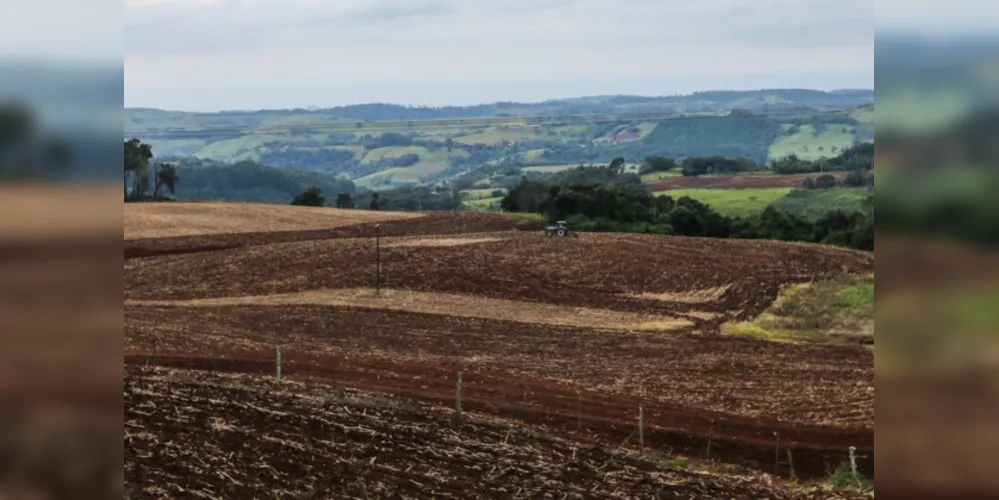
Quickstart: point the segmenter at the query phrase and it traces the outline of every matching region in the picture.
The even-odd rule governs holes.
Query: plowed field
[[[785,175],[767,174],[724,175],[689,177],[668,177],[647,183],[650,189],[654,191],[661,191],[673,189],[704,188],[730,188],[734,189],[757,188],[802,187],[806,178],[815,177],[822,174],[815,173],[813,174],[789,174]],[[828,172],[839,181],[846,177],[847,172]]]
[[[428,213],[416,218],[350,225],[326,229],[135,239],[126,241],[124,272],[126,365],[156,365],[251,374],[275,373],[275,346],[282,346],[284,376],[397,395],[429,404],[453,405],[457,372],[463,373],[465,407],[591,445],[637,447],[635,432],[638,407],[644,408],[646,445],[664,453],[679,453],[786,475],[793,469],[802,478],[824,477],[856,446],[864,472],[873,473],[874,372],[872,352],[860,347],[793,344],[720,336],[723,322],[753,318],[771,304],[783,285],[874,270],[873,254],[792,243],[584,233],[580,238],[548,238],[537,232],[515,231],[519,220],[498,214]],[[379,262],[381,295],[373,292]],[[446,497],[450,490],[442,484],[431,488]],[[643,498],[644,489],[624,497]],[[273,424],[261,421],[252,425],[262,429]]]
[[[131,498],[500,498],[759,498],[838,498],[830,489],[795,489],[770,484],[759,476],[724,476],[665,467],[653,461],[517,429],[510,425],[465,418],[458,422],[440,408],[376,397],[353,391],[327,392],[299,384],[269,384],[253,378],[134,368],[126,374],[125,403],[125,479]]]

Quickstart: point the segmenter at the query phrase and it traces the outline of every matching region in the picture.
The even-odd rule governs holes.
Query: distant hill
[[[830,156],[857,143],[873,139],[873,91],[848,89],[826,92],[801,88],[752,91],[709,91],[680,96],[592,96],[531,103],[504,102],[472,106],[414,107],[376,103],[320,109],[269,110],[204,113],[125,108],[125,138],[137,137],[151,144],[158,159],[196,158],[224,162],[252,161],[279,167],[290,167],[353,180],[359,186],[371,188],[436,183],[470,170],[490,166],[554,168],[581,163],[605,163],[618,156],[638,164],[645,156],[743,156],[760,162],[792,154],[807,158]]]

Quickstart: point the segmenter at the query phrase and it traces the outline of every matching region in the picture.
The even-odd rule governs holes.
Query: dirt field
[[[701,188],[767,188],[790,187],[801,187],[806,178],[821,175],[817,173],[811,174],[795,174],[783,175],[763,174],[727,175],[688,177],[668,177],[647,183],[652,191],[660,191],[674,189]],[[844,179],[848,172],[829,172],[838,180]]]
[[[760,476],[726,476],[685,470],[627,454],[614,454],[603,449],[518,429],[512,425],[472,418],[454,421],[451,414],[436,407],[348,390],[332,394],[308,385],[289,383],[280,386],[245,376],[135,368],[126,373],[125,406],[125,480],[133,498],[223,497],[228,498],[411,498],[543,498],[555,493],[570,498],[662,498],[664,491],[677,498],[767,497],[776,499],[841,498],[827,488],[795,488],[769,484]]]
[[[154,365],[257,375],[275,373],[275,346],[282,346],[284,377],[395,395],[427,404],[453,406],[457,372],[462,372],[467,410],[504,418],[578,442],[634,449],[637,408],[644,408],[646,446],[665,454],[680,454],[787,475],[792,471],[785,452],[793,452],[794,472],[800,478],[822,478],[844,460],[850,445],[860,450],[862,470],[872,473],[874,442],[874,354],[861,347],[786,344],[719,335],[723,322],[754,317],[769,306],[783,285],[842,275],[874,272],[874,255],[806,244],[589,233],[570,240],[515,230],[519,220],[500,215],[457,212],[382,222],[380,251],[376,253],[371,223],[320,230],[203,235],[126,240],[124,271],[126,366]],[[379,259],[384,296],[371,296]],[[273,424],[245,422],[237,428],[263,428]],[[736,489],[721,496],[745,496]],[[639,488],[630,498],[645,496]]]
[[[227,233],[244,233],[335,228],[349,225],[416,218],[422,215],[418,213],[389,212],[312,207],[306,207],[244,203],[198,202],[171,203],[127,203],[124,208],[124,239],[186,236]]]

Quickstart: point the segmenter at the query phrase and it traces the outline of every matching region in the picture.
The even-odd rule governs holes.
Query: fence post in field
[[[581,393],[577,390],[577,433],[581,431]]]
[[[276,346],[276,378],[279,383],[282,377],[282,359],[281,346]]]
[[[787,448],[786,452],[788,460],[789,468],[789,475],[793,482],[797,480],[794,465],[793,456],[791,448]]]
[[[707,443],[705,460],[710,461],[710,456],[713,434],[713,430],[715,421],[713,419],[709,430]]]
[[[644,454],[645,452],[644,437],[644,412],[642,406],[639,407],[638,418],[639,444],[641,453]]]
[[[462,374],[460,371],[457,375],[456,395],[455,410],[456,414],[456,418],[461,418],[462,414],[462,395],[463,387]]]
[[[853,477],[854,481],[859,484],[859,478],[857,465],[856,460],[856,446],[849,446],[849,455],[851,470]]]
[[[779,454],[780,436],[779,431],[775,431],[774,434],[776,436],[775,453],[775,475],[779,475]]]

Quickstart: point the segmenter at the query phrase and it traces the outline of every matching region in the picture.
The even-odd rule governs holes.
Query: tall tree
[[[179,179],[176,167],[172,164],[166,163],[157,164],[154,194],[154,198],[158,198],[162,195],[161,188],[166,187],[171,194],[175,194],[176,184]]]
[[[150,161],[153,156],[151,145],[143,143],[137,137],[124,141],[124,177],[126,196],[130,177],[133,179],[133,185],[131,197],[136,198],[144,196],[148,191],[148,172]]]
[[[347,193],[340,193],[336,199],[336,208],[351,209],[355,208],[355,204],[351,196]]]

